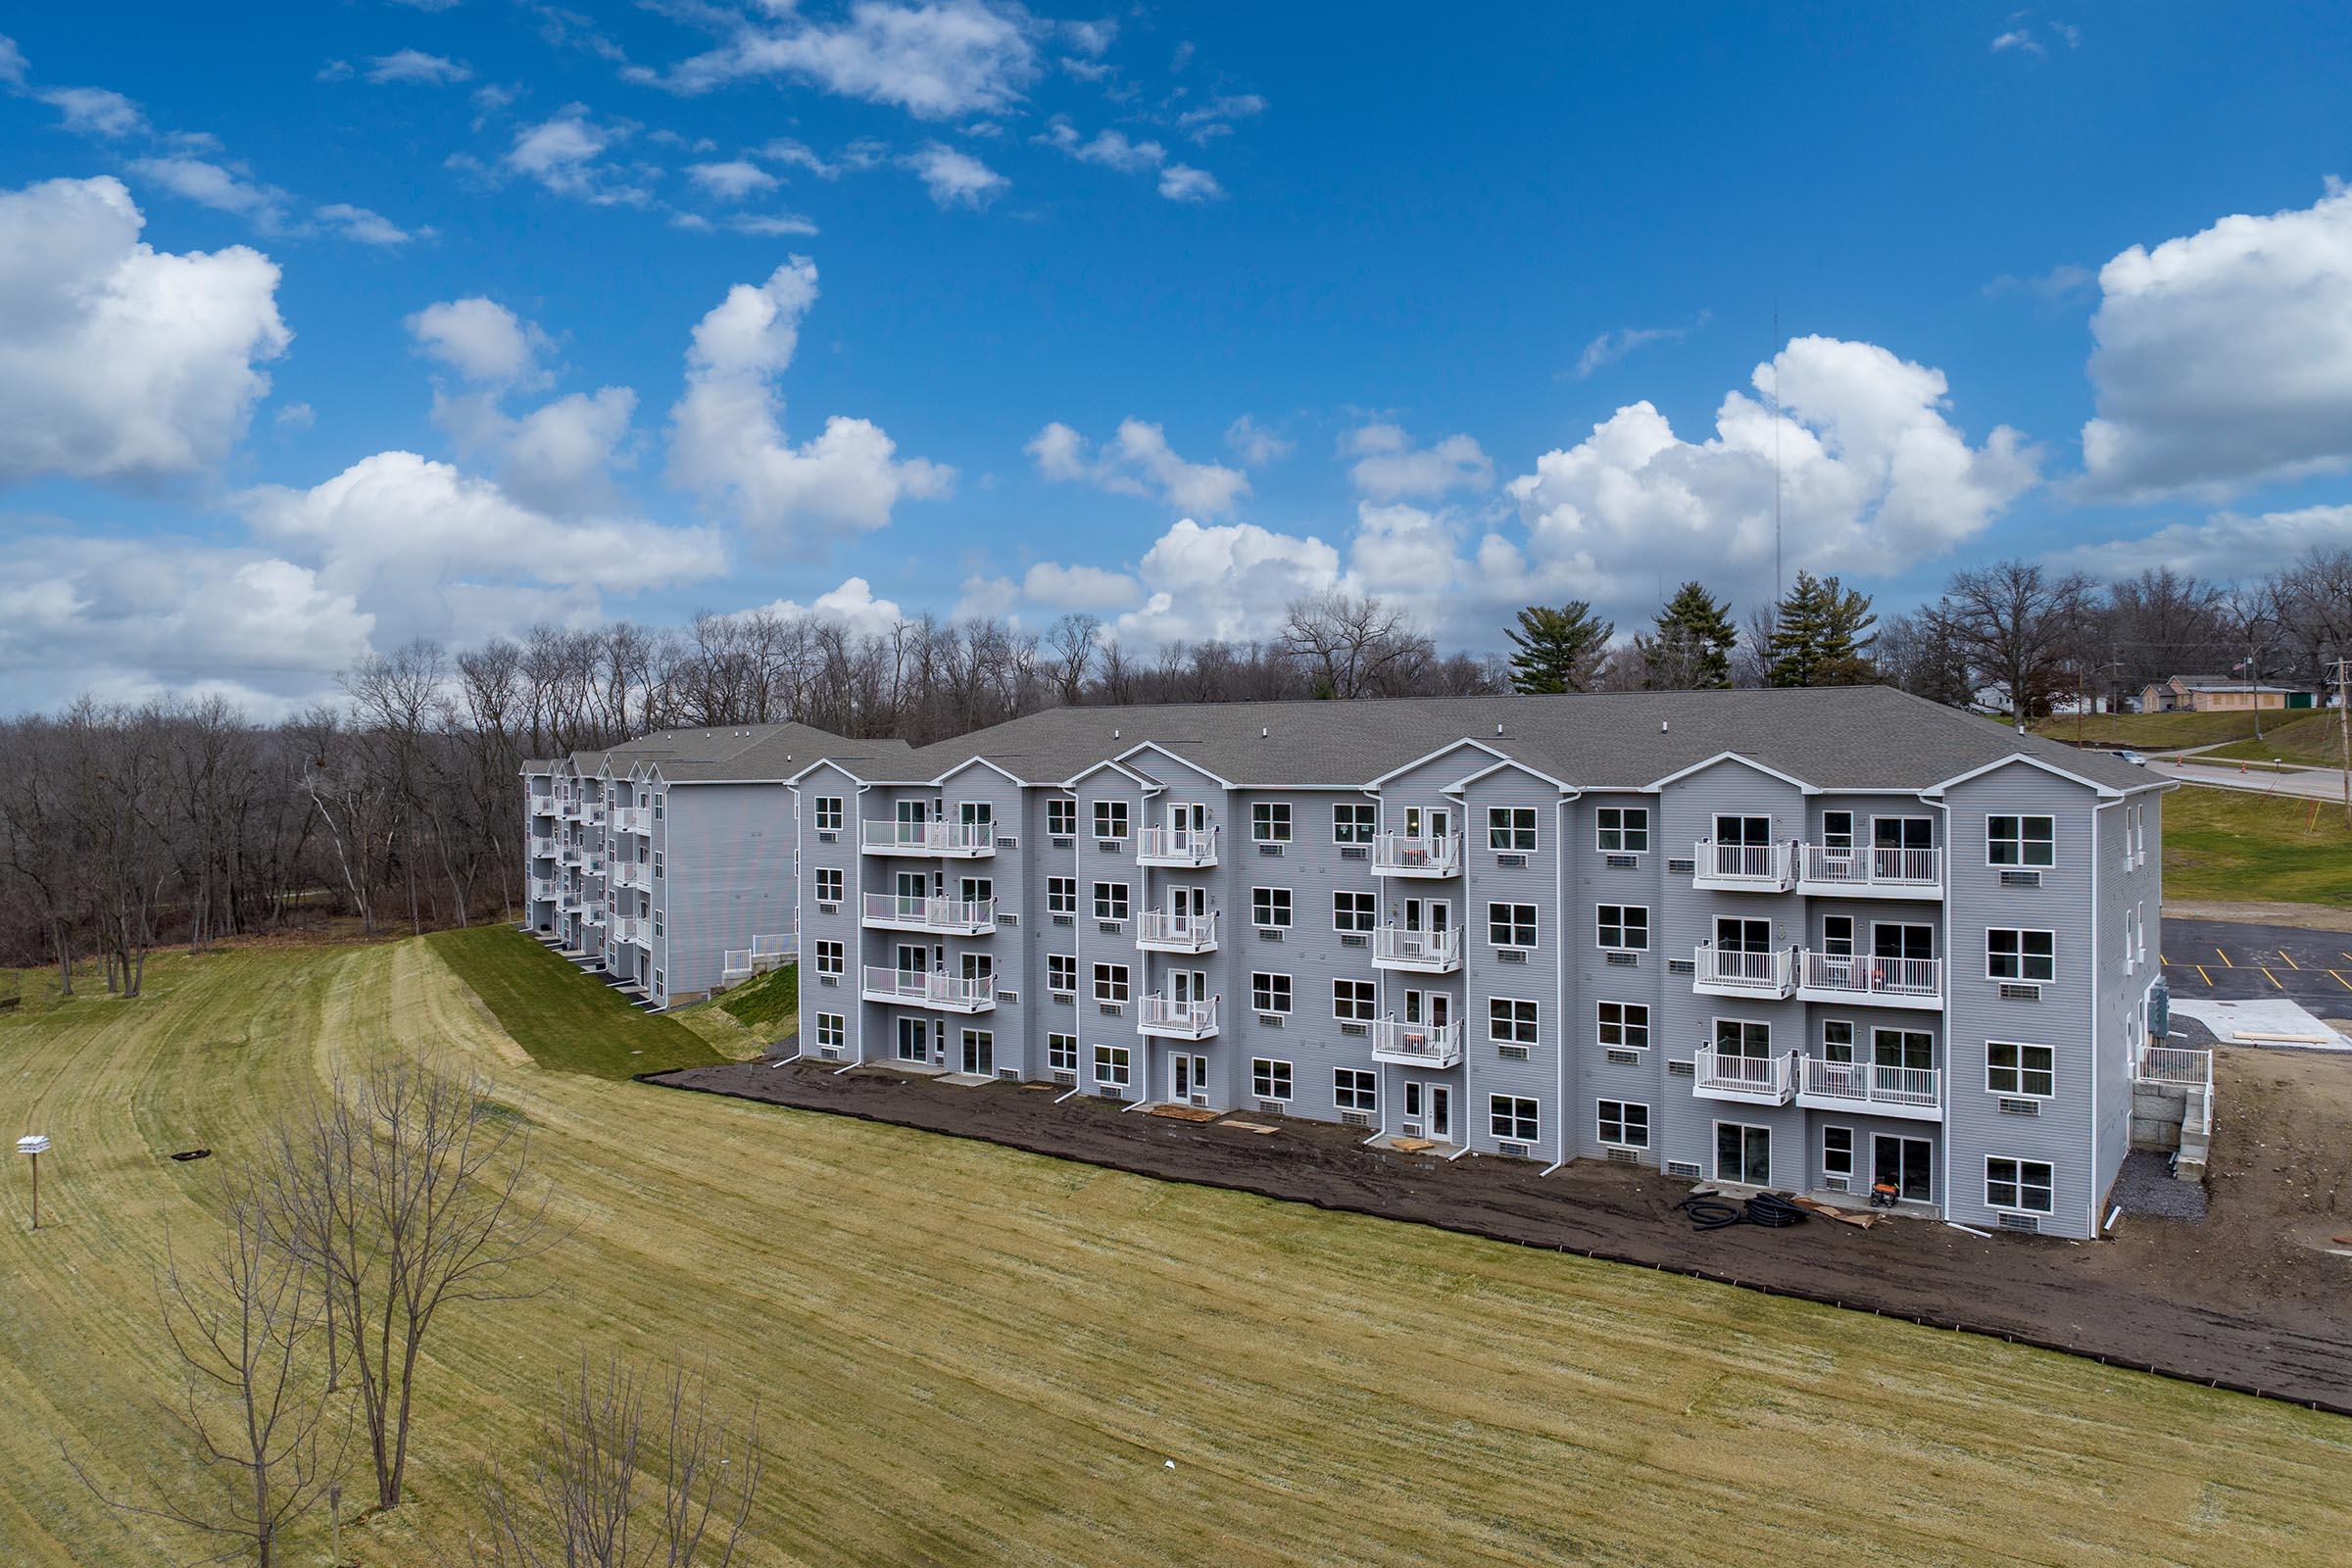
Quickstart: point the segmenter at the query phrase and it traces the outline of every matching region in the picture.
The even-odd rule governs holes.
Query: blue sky
[[[2227,576],[2352,538],[2352,231],[2341,81],[2352,18],[2341,5],[1917,6],[1200,7],[1052,13],[969,0],[582,8],[493,0],[356,1],[260,12],[233,41],[199,7],[96,7],[15,17],[0,59],[0,513],[18,564],[0,582],[0,659],[12,704],[218,689],[270,710],[309,700],[354,656],[422,634],[463,643],[525,623],[794,604],[878,625],[893,609],[1005,612],[1033,627],[1085,608],[1132,643],[1264,632],[1293,594],[1335,584],[1401,600],[1447,642],[1490,649],[1517,604],[1590,597],[1629,629],[1690,574],[1745,608],[1770,592],[1774,448],[1788,557],[1910,604],[1956,565],[2017,553],[2112,573],[2161,562]]]

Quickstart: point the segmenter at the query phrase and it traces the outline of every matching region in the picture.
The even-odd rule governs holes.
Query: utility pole
[[[2347,825],[2352,827],[2352,658],[2339,657],[2335,662],[2335,678],[2339,724],[2340,759],[2343,765],[2342,780],[2344,812]]]

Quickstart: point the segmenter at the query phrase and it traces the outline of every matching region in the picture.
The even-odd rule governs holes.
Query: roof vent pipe
[[[1121,731],[1114,727],[1113,734],[1113,739],[1117,740],[1121,738]]]
[[[1503,723],[1497,722],[1495,726],[1495,734],[1499,737],[1503,735],[1504,731]]]
[[[1270,726],[1261,726],[1261,738],[1270,738]]]
[[[1669,733],[1669,721],[1662,719],[1660,726],[1661,733]]]

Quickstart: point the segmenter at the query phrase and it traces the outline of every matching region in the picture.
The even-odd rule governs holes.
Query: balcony
[[[1939,899],[1942,895],[1943,851],[1931,849],[1834,848],[1807,844],[1800,847],[1797,891],[1808,896],[1874,897],[1912,899]]]
[[[1702,840],[1694,846],[1692,886],[1701,890],[1766,892],[1787,892],[1794,886],[1797,856],[1793,844],[1744,845]]]
[[[869,892],[862,897],[863,924],[870,927],[972,936],[990,933],[996,929],[997,900],[966,901],[938,897],[912,897]]]
[[[1379,1062],[1433,1069],[1448,1068],[1462,1061],[1462,1025],[1458,1022],[1435,1024],[1381,1019],[1372,1024],[1371,1047],[1373,1058]]]
[[[559,811],[559,804],[553,797],[544,795],[530,796],[528,807],[529,814],[535,817],[553,817]]]
[[[1843,1062],[1800,1056],[1796,1095],[1798,1104],[1811,1108],[1877,1114],[1909,1119],[1941,1120],[1940,1070],[1884,1066],[1868,1062]]]
[[[1178,1000],[1148,994],[1141,999],[1139,1029],[1145,1035],[1196,1042],[1212,1037],[1218,1033],[1217,999]]]
[[[755,935],[748,950],[726,950],[722,959],[722,977],[740,978],[777,967],[793,957],[796,945],[795,934],[791,932]]]
[[[552,878],[534,876],[526,878],[526,897],[531,902],[549,902],[555,899],[557,891],[557,882]]]
[[[1218,944],[1218,917],[1215,911],[1203,913],[1176,913],[1158,910],[1147,910],[1141,915],[1137,940],[1138,949],[1180,954],[1202,954],[1214,951]]]
[[[1453,972],[1461,968],[1463,952],[1462,933],[1459,927],[1437,930],[1417,930],[1386,925],[1376,928],[1371,958],[1376,967],[1412,972],[1438,974]]]
[[[911,971],[871,965],[863,967],[861,993],[866,1001],[919,1006],[947,1012],[969,1014],[993,1010],[996,1004],[994,974],[968,978],[940,972]]]
[[[1788,1103],[1794,1089],[1796,1054],[1791,1053],[1766,1057],[1720,1054],[1713,1046],[1700,1046],[1694,1055],[1693,1092],[1700,1097],[1742,1103],[1775,1106]]]
[[[651,833],[651,810],[649,807],[613,807],[609,813],[608,824],[612,832],[644,835]]]
[[[1137,860],[1140,865],[1181,868],[1201,868],[1217,865],[1219,858],[1220,828],[1148,827],[1141,828],[1137,836]]]
[[[643,861],[615,859],[611,865],[609,873],[610,885],[619,888],[651,889],[651,866]]]
[[[555,858],[557,848],[556,841],[550,836],[534,835],[526,839],[526,855],[533,859],[546,859]]]
[[[564,843],[557,848],[557,858],[564,865],[574,866],[581,864],[585,855],[584,846],[574,843]]]
[[[1793,949],[1759,952],[1722,948],[1702,943],[1694,952],[1693,992],[1703,995],[1781,1000],[1792,995],[1796,967]]]
[[[650,945],[652,934],[650,917],[613,915],[608,919],[608,927],[612,941],[619,944]]]
[[[886,819],[865,821],[860,824],[860,847],[864,854],[961,858],[992,858],[996,852],[993,824],[941,821],[903,821]]]
[[[602,826],[608,820],[608,808],[602,801],[593,801],[585,804],[581,818],[590,825]]]
[[[1438,837],[1384,833],[1374,839],[1371,868],[1375,875],[1416,878],[1441,878],[1460,875],[1463,844],[1461,834]]]
[[[607,874],[608,862],[604,855],[591,851],[585,855],[581,862],[582,875],[602,878]]]
[[[1943,1008],[1940,959],[1889,957],[1867,955],[1833,955],[1805,950],[1801,955],[1796,996],[1802,1001],[1935,1009]]]

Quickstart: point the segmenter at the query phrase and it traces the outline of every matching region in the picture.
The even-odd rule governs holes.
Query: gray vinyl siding
[[[800,989],[804,1053],[815,1053],[814,1013],[839,1013],[845,1021],[844,1060],[872,1059],[889,1053],[888,1036],[875,1034],[868,1014],[882,1012],[859,1002],[858,969],[863,942],[858,910],[867,868],[858,847],[860,805],[858,782],[840,768],[824,763],[797,782],[796,792],[800,820]],[[821,906],[813,899],[814,873],[820,867],[841,870],[845,892],[839,905]],[[843,803],[843,827],[829,839],[813,827],[817,799],[837,796]],[[821,940],[840,942],[845,956],[846,971],[836,978],[818,973],[815,944]]]
[[[662,930],[653,946],[668,998],[689,998],[710,992],[721,984],[725,952],[750,949],[754,936],[788,934],[794,924],[793,823],[788,793],[778,784],[674,785],[654,798],[663,802],[662,817],[651,825],[664,871],[652,888],[654,906],[662,912]]]
[[[1984,1169],[1988,1155],[2045,1161],[2052,1165],[2055,1210],[2040,1222],[2046,1228],[2077,1236],[2088,1234],[2090,1212],[2104,1189],[2093,1166],[2091,1141],[2094,1069],[2091,1031],[2094,967],[2119,942],[2097,918],[2093,891],[2101,828],[2094,794],[2029,765],[2014,763],[1954,787],[1947,793],[1951,849],[1947,873],[1952,960],[1947,981],[1949,1045],[1946,1130],[1950,1181],[1949,1217],[1985,1227],[1998,1223],[1999,1214],[1985,1203]],[[1986,1043],[1995,1039],[2055,1047],[2056,1095],[2033,1116],[2004,1115],[1986,1085]],[[2037,1001],[2003,1000],[1986,972],[1986,930],[1997,927],[2055,931],[2055,978]],[[1987,860],[1985,818],[2014,811],[2054,816],[2054,865],[2043,871],[2040,887],[2008,887]]]
[[[1563,867],[1575,858],[1562,839],[1559,787],[1515,765],[1488,773],[1459,797],[1466,807],[1464,864],[1465,969],[1461,975],[1447,978],[1464,991],[1466,1034],[1463,1079],[1469,1113],[1466,1143],[1480,1152],[1496,1153],[1501,1143],[1491,1127],[1491,1099],[1495,1096],[1535,1099],[1540,1106],[1540,1136],[1530,1153],[1547,1163],[1568,1157],[1571,1129],[1559,1103],[1562,1061],[1577,1042],[1563,999],[1582,952],[1585,927],[1558,904]],[[1491,1004],[1497,998],[1535,1000],[1539,1005],[1538,1041],[1524,1060],[1503,1056],[1490,1038]],[[1491,935],[1491,904],[1533,904],[1537,910],[1537,943],[1524,961],[1501,962]],[[1531,808],[1536,814],[1539,841],[1522,865],[1505,864],[1506,855],[1489,846],[1489,811]],[[1445,770],[1456,776],[1488,765],[1490,759],[1449,759]],[[1394,821],[1384,790],[1384,816]]]

